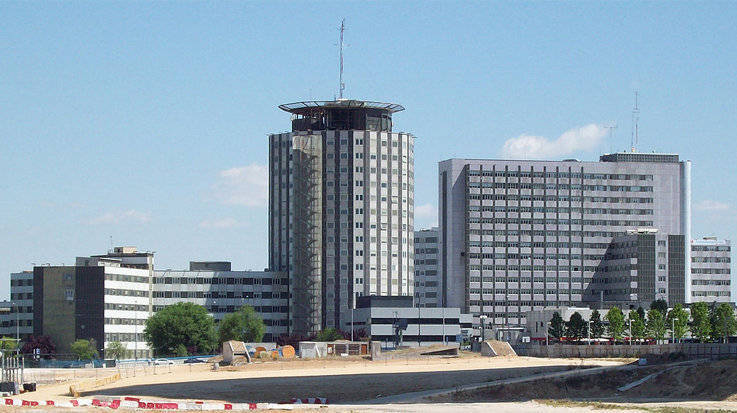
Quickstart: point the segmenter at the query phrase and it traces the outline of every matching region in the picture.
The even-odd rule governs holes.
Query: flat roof
[[[370,101],[366,101],[347,99],[340,99],[329,101],[317,101],[313,100],[282,104],[277,107],[288,112],[297,114],[308,113],[321,108],[363,108],[384,110],[393,113],[404,110],[403,106],[398,104]]]

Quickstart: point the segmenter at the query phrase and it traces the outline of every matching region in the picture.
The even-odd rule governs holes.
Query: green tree
[[[118,360],[125,357],[127,351],[125,347],[120,341],[109,342],[107,350],[105,348],[105,357],[114,359]]]
[[[671,332],[676,340],[679,340],[684,337],[688,330],[688,326],[689,316],[687,311],[683,308],[681,304],[676,304],[673,309],[669,311],[666,319],[667,327]]]
[[[630,335],[633,339],[641,339],[645,337],[646,331],[645,319],[641,317],[639,311],[630,311],[628,317],[631,328]]]
[[[261,342],[266,330],[264,323],[261,318],[251,306],[243,306],[237,312],[226,315],[219,324],[218,333],[220,343],[231,340],[247,342]]]
[[[651,311],[653,309],[657,310],[663,315],[667,314],[668,310],[668,306],[667,302],[663,299],[657,299],[652,302],[650,306]]]
[[[579,341],[583,337],[587,336],[587,323],[583,319],[580,313],[574,312],[571,316],[569,320],[566,324],[566,337]]]
[[[694,303],[690,306],[691,317],[692,321],[691,326],[691,330],[694,337],[698,338],[701,342],[705,342],[710,338],[711,332],[711,327],[708,304],[704,302],[700,302]]]
[[[548,331],[549,336],[555,339],[559,339],[564,336],[565,332],[565,323],[562,318],[558,312],[554,312],[551,319],[550,324]]]
[[[712,311],[711,322],[712,337],[715,341],[722,340],[726,343],[727,341],[727,337],[733,335],[737,329],[737,320],[735,320],[734,312],[731,306],[727,303],[721,303]]]
[[[659,341],[663,339],[667,330],[664,316],[659,310],[655,309],[650,309],[647,314],[648,318],[647,323],[647,328],[648,334],[654,338]]]
[[[644,321],[645,319],[646,321],[646,315],[645,311],[642,306],[638,306],[637,311],[637,313],[640,319]]]
[[[621,338],[625,328],[625,320],[624,316],[622,312],[618,307],[614,306],[615,307],[610,308],[605,317],[609,324],[607,328],[609,335],[616,340]]]
[[[194,354],[204,354],[213,351],[216,347],[217,341],[213,317],[209,315],[204,307],[189,302],[180,302],[166,307],[146,320],[144,332],[144,337],[157,356],[175,354],[180,343]]]
[[[601,338],[604,334],[605,330],[604,325],[601,319],[600,313],[595,309],[591,314],[590,318],[590,322],[591,338]]]
[[[316,341],[325,342],[334,341],[339,340],[344,338],[340,333],[340,332],[333,328],[327,328],[327,329],[320,331],[316,337]]]
[[[88,360],[95,359],[99,358],[99,354],[96,348],[96,344],[94,340],[80,339],[71,344],[71,352],[76,356],[78,360]]]
[[[0,340],[0,349],[6,351],[13,351],[17,349],[19,345],[19,341],[18,343],[15,338],[7,337],[3,336]]]

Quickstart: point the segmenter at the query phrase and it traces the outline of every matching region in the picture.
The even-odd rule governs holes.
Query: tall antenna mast
[[[345,85],[343,81],[343,73],[344,69],[343,56],[344,40],[343,42],[345,26],[345,18],[343,18],[340,27],[340,31],[339,48],[340,52],[339,73],[339,99],[343,99],[343,92],[345,88]]]
[[[631,152],[636,152],[636,146],[639,142],[639,116],[638,97],[639,93],[636,89],[635,96],[634,107],[632,113],[632,122],[631,143]]]
[[[610,152],[612,152],[613,138],[613,132],[617,127],[617,123],[612,121],[607,125],[604,127],[608,129],[609,133]]]

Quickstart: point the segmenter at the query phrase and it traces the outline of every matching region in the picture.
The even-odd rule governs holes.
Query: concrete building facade
[[[575,305],[594,302],[600,299],[592,288],[594,278],[603,276],[599,270],[614,237],[625,236],[628,230],[649,229],[665,236],[677,235],[690,240],[690,161],[679,161],[678,155],[658,154],[619,153],[602,156],[599,162],[450,159],[439,163],[440,270],[445,292],[441,305],[458,307],[475,315],[486,314],[489,323],[497,326],[520,327],[525,325],[525,312],[549,306]],[[656,269],[655,295],[670,297],[667,268]],[[690,275],[687,245],[681,247],[684,296],[690,297],[689,284],[684,281]]]
[[[691,241],[691,302],[735,302],[731,294],[731,242],[727,240],[722,240],[715,237],[707,237]]]
[[[420,230],[415,231],[414,242],[415,251],[414,255],[415,277],[414,281],[415,285],[415,306],[420,307],[439,307],[439,303],[441,298],[443,289],[438,269],[438,253],[439,249],[438,234],[438,227]]]
[[[0,336],[14,338],[17,336],[22,340],[28,338],[33,332],[33,272],[29,271],[14,273],[10,274],[10,300],[0,304],[3,310],[0,314]]]
[[[288,333],[288,306],[289,300],[288,279],[285,273],[274,273],[259,271],[219,271],[192,269],[192,265],[189,271],[173,270],[154,270],[153,303],[153,311],[157,312],[167,306],[182,302],[189,302],[203,306],[219,322],[226,315],[235,312],[245,305],[252,306],[262,319],[266,327],[266,333],[263,340],[268,342],[275,341],[280,335]],[[212,266],[197,265],[193,268],[211,268]],[[226,264],[223,268],[230,268],[230,263]]]
[[[405,109],[399,105],[351,100],[337,100],[324,102],[301,102],[279,106],[292,115],[292,131],[269,135],[269,267],[271,271],[288,272],[290,281],[290,331],[310,335],[326,327],[340,327],[347,319],[357,297],[363,295],[414,295],[413,209],[414,205],[414,138],[411,134],[392,131],[392,114]]]

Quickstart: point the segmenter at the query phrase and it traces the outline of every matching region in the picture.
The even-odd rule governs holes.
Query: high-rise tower
[[[405,108],[396,104],[341,99],[333,101],[309,101],[280,105],[281,109],[292,114],[292,132],[270,135],[269,166],[269,265],[272,270],[288,271],[290,283],[290,332],[312,334],[326,327],[350,329],[350,309],[354,307],[355,298],[362,295],[413,295],[413,280],[414,138],[411,134],[392,132],[392,115]]]

